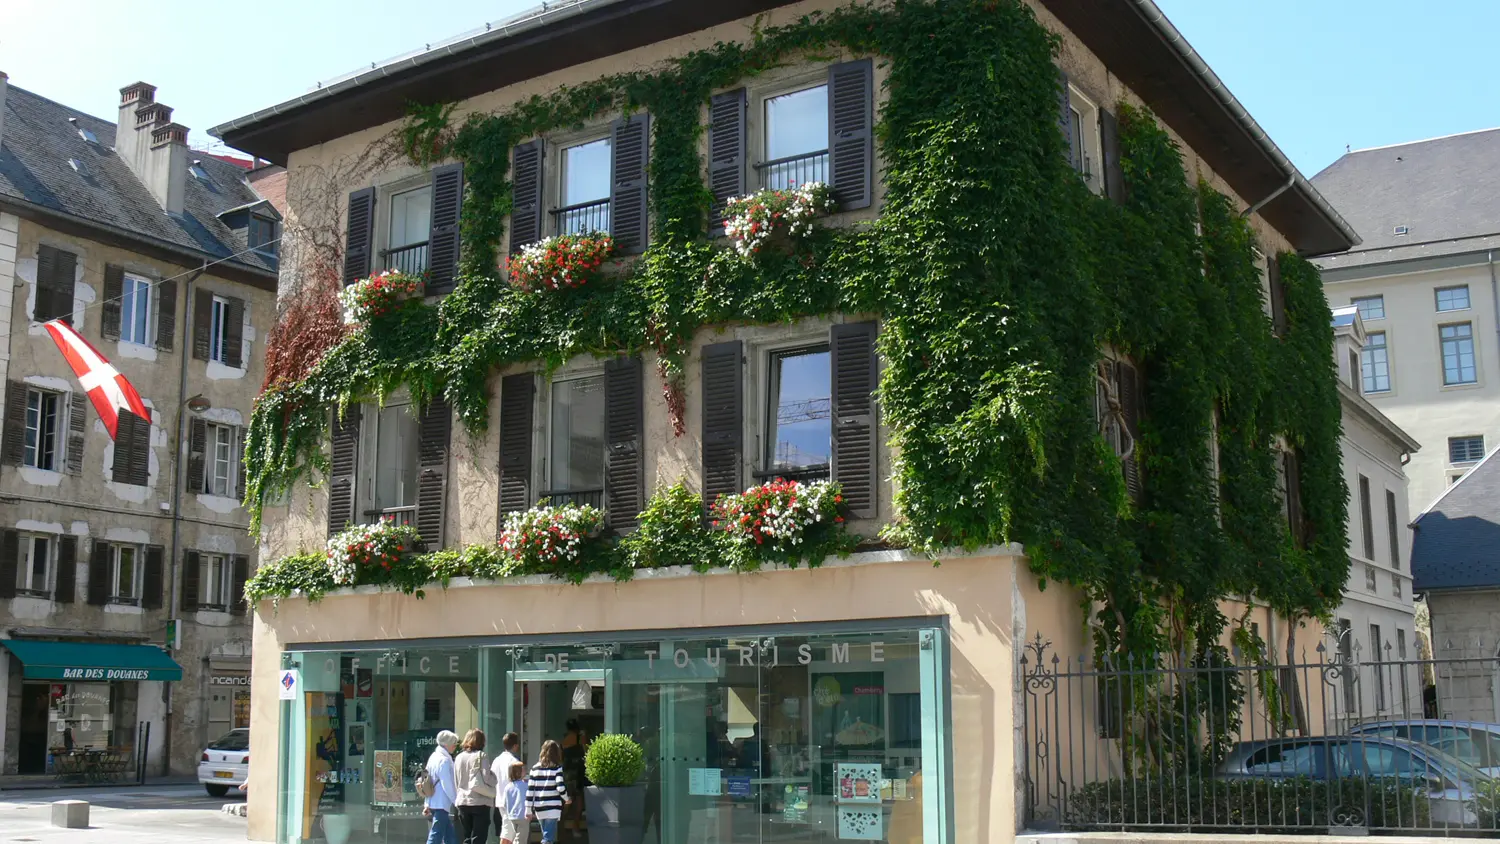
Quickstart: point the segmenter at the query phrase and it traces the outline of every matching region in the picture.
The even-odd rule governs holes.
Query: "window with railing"
[[[612,163],[611,139],[604,138],[564,148],[561,154],[561,182],[560,205],[554,213],[556,231],[560,234],[606,233],[610,231],[610,206]]]
[[[764,103],[765,161],[757,165],[762,188],[781,190],[809,182],[829,182],[828,88],[826,84],[767,98]]]
[[[602,507],[605,475],[606,418],[604,377],[599,375],[555,380],[551,388],[549,443],[548,488],[539,493],[538,498],[546,498],[554,505],[573,503]]]
[[[423,273],[428,267],[428,241],[430,233],[432,193],[431,185],[421,187],[392,195],[387,248],[381,252],[385,269],[416,275]]]

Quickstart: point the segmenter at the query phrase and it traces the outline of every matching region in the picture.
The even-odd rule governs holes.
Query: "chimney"
[[[187,127],[172,121],[172,108],[155,101],[156,87],[143,82],[138,82],[121,89],[121,100],[116,135],[116,152],[167,213],[182,213],[184,205],[184,193],[188,170]]]
[[[8,75],[0,70],[0,145],[3,145],[7,89],[8,89]]]

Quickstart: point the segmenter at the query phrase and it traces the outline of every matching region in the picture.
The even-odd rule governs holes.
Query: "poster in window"
[[[881,803],[881,765],[877,763],[838,763],[836,775],[836,800],[840,803]]]
[[[377,750],[373,752],[375,776],[372,801],[375,805],[398,806],[403,804],[404,779],[403,752],[399,750]]]
[[[355,698],[371,698],[373,694],[373,669],[356,669],[356,683]]]
[[[364,725],[359,724],[349,726],[348,734],[347,751],[346,755],[349,757],[361,757],[365,755],[365,737],[366,729]]]

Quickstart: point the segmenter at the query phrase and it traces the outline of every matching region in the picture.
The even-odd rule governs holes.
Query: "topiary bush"
[[[634,785],[644,772],[645,768],[644,754],[641,745],[627,735],[619,734],[604,734],[595,738],[588,747],[585,758],[585,772],[588,779],[594,786],[621,788]]]

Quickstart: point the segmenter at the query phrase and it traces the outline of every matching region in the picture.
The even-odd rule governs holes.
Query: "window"
[[[1485,454],[1484,436],[1450,437],[1448,442],[1450,463],[1455,464],[1470,463],[1482,460]]]
[[[44,470],[57,470],[59,458],[59,434],[61,426],[61,395],[52,392],[32,389],[27,391],[27,401],[25,423],[23,465]]]
[[[1470,306],[1469,285],[1459,285],[1450,287],[1437,288],[1435,292],[1436,304],[1436,310],[1439,312],[1468,309]]]
[[[1265,777],[1311,777],[1317,773],[1322,746],[1317,744],[1276,744],[1257,751],[1246,761],[1246,772],[1253,775]]]
[[[373,511],[366,514],[373,516],[393,513],[414,511],[417,492],[419,423],[410,405],[396,405],[381,408],[376,415]]]
[[[1089,162],[1087,153],[1084,146],[1084,119],[1077,106],[1069,106],[1071,142],[1073,154],[1072,165],[1074,169],[1085,175],[1089,175]]]
[[[123,291],[120,306],[120,341],[152,346],[156,340],[150,333],[152,310],[152,286],[149,280],[126,274],[123,278]]]
[[[1440,326],[1440,335],[1443,363],[1443,383],[1447,385],[1470,384],[1477,382],[1477,377],[1472,327],[1470,322]]]
[[[252,214],[249,219],[247,235],[249,248],[266,255],[275,256],[278,252],[278,223],[271,219]]]
[[[209,423],[207,430],[204,481],[203,493],[219,496],[236,496],[236,446],[237,432],[234,427]]]
[[[1361,319],[1365,321],[1380,320],[1385,318],[1383,295],[1375,295],[1373,296],[1351,298],[1351,304],[1357,307]]]
[[[1365,560],[1373,560],[1375,553],[1374,546],[1372,508],[1370,484],[1368,478],[1362,475],[1358,479],[1358,489],[1362,535],[1362,544]]]
[[[555,381],[552,385],[551,404],[549,483],[552,493],[602,493],[604,485],[605,457],[605,387],[603,375]],[[570,498],[596,504],[599,502],[580,498],[575,495]]]
[[[51,536],[22,534],[19,540],[18,580],[16,585],[18,593],[37,596],[50,596],[52,592],[52,554],[53,542]]]
[[[230,315],[230,304],[227,298],[213,295],[211,308],[210,331],[210,361],[229,364],[228,322]]]
[[[829,138],[828,86],[824,84],[765,99],[765,163],[760,166],[763,187],[779,190],[813,181],[828,182]]]
[[[768,378],[768,396],[764,464],[766,473],[793,476],[797,479],[826,478],[829,472],[831,449],[831,410],[830,353],[828,345],[821,345],[794,350],[773,352],[769,357]]]
[[[610,231],[610,208],[612,161],[611,139],[604,138],[564,148],[561,158],[561,206],[557,213],[558,232],[562,234],[578,234]]]
[[[140,600],[141,552],[137,545],[110,545],[112,557],[112,595],[116,602],[125,603],[136,603]]]
[[[1397,639],[1397,655],[1399,659],[1404,660],[1407,658],[1407,649],[1406,632],[1403,628],[1396,631]]]
[[[1365,564],[1365,578],[1367,591],[1373,593],[1377,592],[1378,586],[1378,577],[1377,570],[1374,565]]]
[[[1371,624],[1370,629],[1371,654],[1370,659],[1374,664],[1375,692],[1375,704],[1377,709],[1385,709],[1385,679],[1383,662],[1388,656],[1383,647],[1380,625]]]
[[[432,188],[430,184],[412,190],[404,191],[392,196],[387,242],[389,247],[384,251],[385,268],[411,274],[418,274],[426,270],[428,262],[428,244],[431,226]]]
[[[1363,381],[1363,392],[1368,393],[1385,392],[1391,390],[1388,351],[1385,332],[1369,332],[1366,338],[1366,343],[1361,353],[1361,369]]]
[[[190,174],[200,181],[207,182],[211,181],[207,171],[203,168],[199,162],[195,161],[190,165],[189,170]]]
[[[232,565],[228,556],[203,554],[200,562],[201,570],[199,596],[199,607],[207,609],[225,609],[231,604],[230,593],[233,579]]]
[[[1388,526],[1390,562],[1393,569],[1399,570],[1401,565],[1401,549],[1400,534],[1401,527],[1398,521],[1398,512],[1396,495],[1393,491],[1385,490],[1386,506]]]

